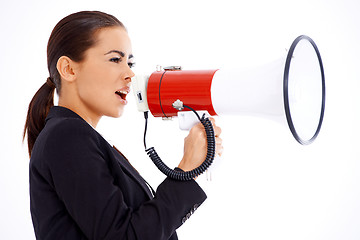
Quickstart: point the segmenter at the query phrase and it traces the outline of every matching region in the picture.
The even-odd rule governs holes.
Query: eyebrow
[[[117,50],[111,50],[104,55],[106,55],[112,53],[116,53],[120,55],[121,57],[125,57],[125,53],[121,51]],[[129,56],[129,60],[130,59],[134,57],[133,54],[130,54]]]

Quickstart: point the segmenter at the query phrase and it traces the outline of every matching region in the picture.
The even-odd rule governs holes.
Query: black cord
[[[200,118],[199,114],[192,108],[183,104],[183,108],[187,108],[194,112],[205,129],[207,140],[207,154],[205,159],[203,163],[198,167],[190,171],[184,172],[177,171],[169,168],[161,159],[158,155],[154,147],[147,149],[146,146],[146,136],[148,116],[148,112],[144,112],[145,123],[144,140],[145,151],[159,170],[169,177],[176,180],[187,181],[191,180],[205,172],[207,168],[209,168],[213,161],[215,156],[215,135],[213,127],[211,121],[205,117],[205,114]]]
[[[143,140],[145,149],[147,149],[146,144],[146,135],[147,131],[148,117],[148,111],[146,111],[145,113],[144,111],[145,124],[144,135]]]

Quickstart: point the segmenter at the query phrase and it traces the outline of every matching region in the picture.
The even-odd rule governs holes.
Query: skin
[[[63,56],[58,60],[57,67],[62,79],[62,88],[59,97],[59,105],[69,108],[78,114],[86,121],[95,128],[102,116],[116,117],[120,117],[123,113],[126,102],[122,101],[116,93],[117,90],[130,87],[131,79],[134,75],[130,67],[132,62],[132,51],[130,39],[125,29],[118,27],[111,27],[99,30],[95,37],[97,38],[97,44],[85,52],[85,59],[81,62],[73,62],[70,58]]]
[[[62,87],[59,96],[59,105],[70,109],[79,115],[92,126],[96,128],[99,121],[102,116],[121,117],[127,102],[116,94],[115,92],[119,90],[126,90],[130,87],[131,79],[134,75],[131,69],[133,63],[131,43],[130,39],[125,29],[121,27],[110,27],[99,30],[96,34],[97,43],[91,48],[86,51],[85,58],[82,62],[74,62],[68,56],[63,56],[58,59],[57,68],[60,74]],[[205,158],[207,145],[205,132],[201,124],[198,124],[190,130],[189,134],[184,141],[184,155],[179,165],[182,170],[187,171],[191,170],[199,166]],[[215,131],[216,139],[216,151],[220,156],[222,152],[222,141],[220,137],[221,129],[215,125],[214,119],[211,119]]]

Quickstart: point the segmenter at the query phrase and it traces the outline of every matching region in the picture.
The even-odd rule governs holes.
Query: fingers
[[[215,151],[217,155],[221,156],[223,152],[223,150],[222,139],[218,136],[220,136],[222,132],[221,128],[216,125],[215,123],[215,119],[211,117],[209,119],[211,122],[213,126],[215,137]],[[201,123],[199,123],[193,128],[189,131],[194,131],[193,134],[197,133],[200,137],[204,137],[205,139],[205,132],[203,127]]]
[[[215,137],[215,145],[216,143],[215,149],[215,153],[220,156],[222,155],[224,149],[222,143],[222,139],[219,137]]]
[[[222,139],[218,136],[220,136],[222,131],[220,127],[219,127],[215,124],[215,120],[214,118],[210,118],[211,123],[212,123],[215,135],[216,150],[215,148],[215,150],[217,155],[221,156],[223,152],[224,149],[222,143]]]
[[[222,131],[221,128],[216,125],[215,123],[215,119],[210,117],[211,118],[209,118],[213,126],[214,131],[215,135],[215,137],[221,136],[220,135]]]

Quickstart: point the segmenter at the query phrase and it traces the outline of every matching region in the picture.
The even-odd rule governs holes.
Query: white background
[[[177,231],[181,239],[314,239],[360,239],[360,151],[358,136],[360,132],[359,83],[360,3],[355,0],[310,0],[294,1],[290,0],[216,1],[134,1],[8,1],[0,0],[0,94],[1,113],[0,124],[0,239],[34,239],[29,207],[28,182],[28,160],[26,144],[22,144],[22,133],[28,104],[36,91],[45,81],[48,76],[46,62],[46,45],[52,29],[61,18],[76,11],[85,10],[100,10],[115,15],[126,25],[133,43],[133,49],[137,64],[135,71],[152,72],[156,65],[182,65],[184,69],[211,69],[216,68],[254,66],[274,59],[283,54],[298,35],[305,34],[313,38],[320,50],[324,64],[327,88],[326,111],[322,130],[317,140],[310,146],[300,146],[292,137],[288,128],[267,120],[248,117],[218,117],[217,122],[222,127],[225,151],[221,164],[215,174],[215,180],[209,184],[201,176],[199,181],[208,193],[208,201]],[[97,130],[118,147],[149,182],[155,187],[165,178],[152,164],[143,151],[142,138],[144,122],[141,114],[137,112],[131,98],[125,114],[121,119],[102,119]],[[159,119],[150,118],[148,145],[154,145],[162,157],[173,168],[181,158],[183,138],[187,134],[178,130],[176,121],[164,122]]]

